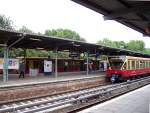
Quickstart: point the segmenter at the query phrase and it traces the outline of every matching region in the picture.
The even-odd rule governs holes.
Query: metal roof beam
[[[148,10],[150,10],[150,8],[148,7],[146,7],[142,9],[138,8],[124,8],[114,12],[106,16],[108,16],[112,18],[117,18],[124,15],[134,12],[135,14],[135,12],[138,13],[144,13]],[[144,20],[143,17],[142,19]]]
[[[88,0],[71,0],[77,3],[82,4],[82,5],[87,7],[99,13],[101,13],[105,15],[106,14],[112,13],[101,6]]]

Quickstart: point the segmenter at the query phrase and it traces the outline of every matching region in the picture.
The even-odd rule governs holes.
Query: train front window
[[[118,58],[109,58],[109,61],[111,69],[121,69],[122,66],[124,62],[122,59]]]

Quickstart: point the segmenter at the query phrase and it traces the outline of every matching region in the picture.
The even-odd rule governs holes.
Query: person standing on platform
[[[89,73],[91,73],[93,71],[92,66],[93,63],[91,62],[89,62],[89,67],[88,65],[89,69]]]
[[[25,64],[22,60],[19,66],[19,78],[22,78],[20,77],[24,78],[25,76],[24,77],[25,73]]]

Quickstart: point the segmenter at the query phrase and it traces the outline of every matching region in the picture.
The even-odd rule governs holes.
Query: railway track
[[[17,101],[27,100],[32,99],[39,97],[42,97],[55,95],[64,93],[68,92],[77,91],[83,89],[85,89],[95,87],[102,85],[105,85],[106,81],[104,76],[100,77],[93,77],[78,79],[73,80],[69,80],[53,81],[52,83],[52,81],[44,83],[26,84],[22,84],[20,87],[19,84],[14,86],[0,86],[0,105],[3,104],[12,102]]]
[[[135,80],[128,82],[117,84],[115,84],[104,86],[93,88],[83,90],[79,91],[75,91],[70,93],[68,93],[52,96],[48,96],[46,97],[33,99],[29,101],[24,101],[16,102],[9,104],[7,104],[0,106],[0,113],[8,113],[6,112],[13,113],[35,113],[33,112],[40,113],[57,113],[61,112],[62,113],[71,112],[75,110],[80,109],[89,105],[104,101],[114,97],[141,87],[150,83],[150,77],[147,77],[143,78]]]

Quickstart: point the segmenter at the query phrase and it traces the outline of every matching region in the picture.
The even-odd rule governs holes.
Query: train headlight
[[[111,78],[111,82],[114,83],[116,81],[115,76],[112,76]]]
[[[115,83],[116,79],[116,75],[114,74],[112,74],[111,81],[113,83]]]

